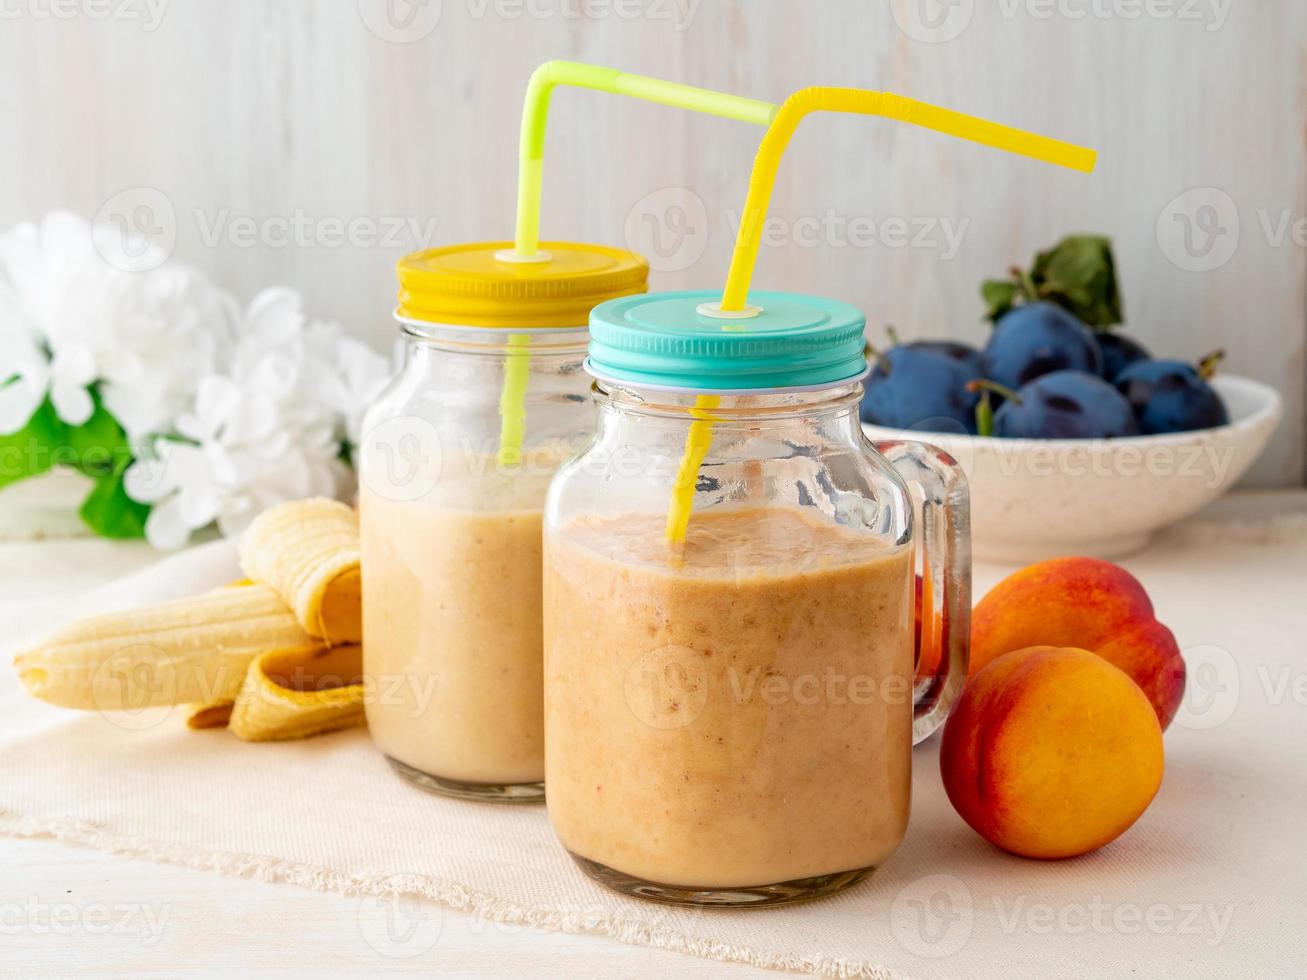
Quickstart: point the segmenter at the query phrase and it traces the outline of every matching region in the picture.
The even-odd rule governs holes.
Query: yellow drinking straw
[[[509,262],[547,262],[550,257],[539,250],[539,226],[545,140],[549,103],[553,91],[559,84],[596,90],[765,126],[771,122],[779,107],[769,103],[598,66],[568,61],[548,61],[535,70],[528,83],[521,124],[515,248],[497,254],[496,259]],[[526,424],[525,399],[529,370],[529,335],[515,334],[509,337],[509,351],[500,401],[501,425],[498,459],[500,466],[519,465]]]
[[[1093,150],[889,93],[843,88],[813,87],[797,91],[785,100],[769,126],[757,151],[722,299],[716,311],[730,318],[749,317],[760,311],[746,309],[746,302],[763,226],[780,161],[792,135],[804,117],[816,111],[851,113],[890,118],[1083,172],[1093,171],[1097,154]],[[707,411],[720,405],[719,396],[698,396],[673,491],[665,531],[666,540],[674,544],[683,543],[688,526],[697,472],[710,446],[712,421]]]

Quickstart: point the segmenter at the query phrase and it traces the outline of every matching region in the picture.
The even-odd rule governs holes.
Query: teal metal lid
[[[752,316],[705,314],[721,298],[718,291],[685,291],[633,295],[603,302],[591,310],[588,372],[601,380],[644,386],[702,392],[817,387],[855,380],[866,372],[864,330],[866,317],[854,306],[827,298],[784,292],[750,293]]]

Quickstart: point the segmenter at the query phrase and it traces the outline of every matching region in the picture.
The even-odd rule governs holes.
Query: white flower
[[[6,356],[13,347],[22,387],[0,412],[0,426],[22,425],[48,391],[58,416],[71,426],[86,422],[94,408],[89,388],[98,382],[106,408],[134,440],[171,428],[175,415],[192,401],[199,379],[216,368],[218,352],[231,339],[235,304],[196,271],[171,262],[147,272],[130,272],[106,261],[96,242],[120,240],[66,212],[53,212],[38,225],[22,224],[0,236],[0,276],[8,287],[0,292],[0,343]]]
[[[125,490],[131,498],[154,505],[146,522],[146,538],[158,549],[182,546],[193,531],[216,521],[224,534],[237,535],[263,510],[280,501],[315,496],[340,497],[348,484],[348,475],[329,425],[303,426],[286,415],[276,395],[225,377],[211,376],[201,384],[194,412],[182,416],[178,424],[179,434],[192,442],[166,438],[155,440],[152,456],[134,462],[125,475]]]
[[[225,534],[237,533],[266,507],[291,498],[345,495],[352,483],[344,457],[358,439],[363,412],[388,379],[388,362],[330,322],[308,319],[298,292],[276,288],[259,293],[241,317],[233,299],[196,271],[158,256],[147,271],[128,271],[132,263],[114,260],[115,250],[126,244],[117,229],[91,226],[68,212],[53,212],[39,224],[21,224],[0,236],[0,435],[20,430],[48,397],[61,421],[76,426],[91,418],[97,397],[138,449],[138,458],[124,476],[128,496],[153,505],[146,526],[148,540],[163,549],[182,545],[194,530],[216,522]]]
[[[199,386],[193,409],[178,416],[176,430],[181,439],[156,439],[150,455],[127,470],[125,488],[130,497],[154,505],[146,525],[147,538],[158,548],[183,545],[192,531],[216,520],[224,534],[238,534],[260,511],[280,501],[313,496],[342,497],[353,485],[342,457],[342,443],[388,375],[385,360],[358,342],[344,338],[336,324],[308,320],[299,294],[287,289],[272,289],[257,295],[243,317],[228,374],[207,376]]]

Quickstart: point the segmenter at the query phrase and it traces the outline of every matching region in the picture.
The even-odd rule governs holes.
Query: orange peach
[[[995,586],[973,611],[970,665],[972,677],[996,658],[1014,650],[1041,644],[1090,650],[1125,672],[1138,684],[1152,704],[1163,729],[1168,726],[1181,702],[1185,687],[1185,665],[1173,633],[1155,619],[1152,603],[1139,581],[1122,568],[1102,559],[1067,557],[1040,562],[1016,572]]]
[[[1164,767],[1161,726],[1146,696],[1126,674],[1092,652],[1070,648],[1034,647],[1001,655],[970,680],[944,727],[939,765],[945,789],[956,810],[977,833],[1004,850],[1031,858],[1054,859],[1080,855],[1109,843],[1130,827],[1149,805],[1159,787]]]

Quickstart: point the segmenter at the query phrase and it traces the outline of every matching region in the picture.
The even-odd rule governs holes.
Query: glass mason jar
[[[541,512],[550,477],[591,436],[595,415],[584,370],[587,310],[598,300],[643,290],[648,266],[632,253],[600,246],[546,243],[548,260],[531,264],[507,261],[494,243],[431,250],[401,260],[399,319],[406,347],[403,368],[368,410],[359,452],[365,706],[371,736],[398,772],[424,788],[455,796],[512,801],[540,800],[543,793],[541,581]]]
[[[754,294],[764,308],[751,319],[721,320],[700,311],[715,294],[655,294],[606,303],[592,312],[590,360],[599,410],[595,438],[554,477],[545,513],[545,697],[547,806],[557,837],[589,875],[619,891],[676,903],[737,906],[774,904],[836,891],[860,879],[896,850],[908,820],[912,746],[941,724],[967,675],[970,600],[968,501],[964,475],[951,458],[918,443],[870,445],[859,424],[864,317],[846,303],[782,293]],[[676,541],[678,478],[692,507],[682,540]],[[923,657],[914,666],[914,595],[919,593]]]

